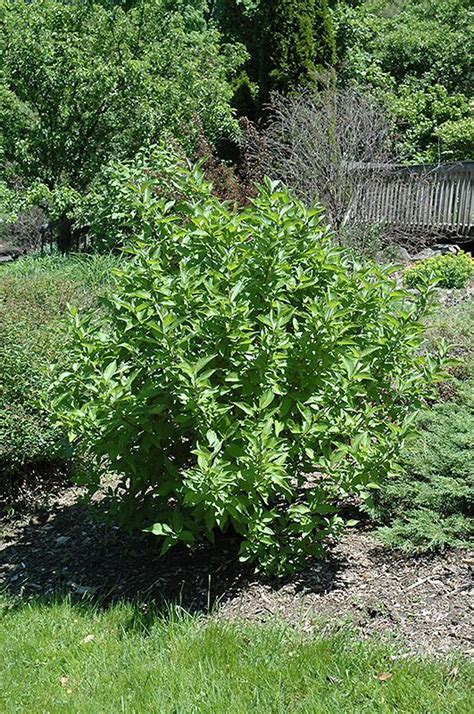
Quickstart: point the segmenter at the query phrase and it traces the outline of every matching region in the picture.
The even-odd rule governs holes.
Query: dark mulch
[[[131,537],[119,529],[96,521],[91,510],[80,503],[80,489],[64,486],[51,496],[45,508],[34,513],[28,508],[0,523],[0,589],[23,599],[40,596],[54,597],[69,594],[74,598],[92,597],[104,606],[115,600],[135,600],[162,603],[178,602],[188,610],[207,612],[218,602],[217,616],[227,618],[241,617],[261,620],[282,618],[307,630],[319,627],[322,619],[332,623],[350,621],[364,636],[389,632],[400,637],[408,651],[442,654],[454,650],[473,655],[471,589],[474,556],[465,551],[454,551],[428,557],[408,557],[380,547],[368,533],[353,532],[331,547],[325,560],[316,561],[303,573],[282,583],[274,583],[257,576],[250,567],[238,562],[238,540],[231,536],[221,536],[214,546],[204,544],[193,553],[177,547],[161,559],[154,536]]]

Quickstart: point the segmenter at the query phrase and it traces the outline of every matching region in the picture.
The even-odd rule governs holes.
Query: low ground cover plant
[[[418,287],[429,282],[436,282],[437,287],[449,289],[458,289],[465,288],[474,278],[474,261],[468,253],[461,251],[457,254],[444,254],[427,258],[418,262],[406,271],[404,277],[407,286],[413,288]]]
[[[308,555],[319,553],[323,539],[342,530],[338,501],[347,494],[365,495],[372,484],[385,479],[406,439],[414,412],[439,365],[434,357],[418,354],[427,294],[410,294],[396,287],[388,268],[358,263],[334,245],[320,208],[307,208],[279,185],[268,181],[249,205],[240,211],[210,196],[197,200],[153,198],[153,186],[147,185],[143,195],[141,237],[128,250],[130,261],[117,273],[117,283],[102,315],[73,313],[70,367],[58,375],[52,398],[57,420],[101,468],[110,468],[119,478],[111,494],[111,513],[126,527],[146,529],[161,537],[163,551],[180,541],[190,545],[205,537],[212,540],[215,529],[233,528],[242,538],[241,558],[254,560],[266,573],[282,573],[301,567]],[[91,492],[100,487],[100,467],[88,476]]]
[[[450,402],[438,404],[424,411],[418,423],[420,436],[402,456],[402,471],[395,477],[389,480],[380,491],[379,506],[386,525],[376,532],[384,543],[411,553],[439,550],[449,547],[472,547],[474,540],[474,470],[472,436],[474,432],[474,412],[471,406]]]
[[[50,383],[49,367],[52,362],[61,362],[66,352],[65,348],[66,332],[64,319],[68,302],[73,302],[84,307],[95,304],[97,297],[111,277],[110,270],[119,261],[103,256],[87,256],[65,259],[58,256],[50,256],[42,258],[26,258],[0,268],[0,490],[4,489],[21,476],[32,471],[48,471],[53,467],[63,464],[67,454],[67,442],[62,431],[55,426],[41,401],[42,395]]]
[[[416,553],[452,547],[472,547],[474,540],[474,334],[474,302],[470,301],[447,308],[441,308],[431,317],[425,349],[434,349],[439,339],[446,338],[453,346],[453,352],[460,360],[452,369],[448,380],[442,384],[437,402],[423,409],[417,422],[419,435],[402,453],[401,470],[393,474],[376,493],[376,517],[382,525],[376,533],[386,545],[394,546],[410,553]]]

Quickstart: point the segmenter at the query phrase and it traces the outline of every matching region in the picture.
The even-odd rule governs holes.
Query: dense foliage
[[[216,147],[224,157],[236,159],[239,132],[233,111],[253,119],[260,118],[274,89],[290,95],[300,88],[320,88],[323,79],[343,89],[356,85],[362,94],[372,94],[388,108],[395,130],[398,158],[404,162],[456,161],[474,157],[474,122],[472,108],[472,18],[468,0],[442,0],[434,4],[428,0],[366,0],[359,2],[316,0],[278,0],[215,0],[105,0],[94,2],[47,0],[25,3],[4,0],[0,5],[0,224],[12,216],[6,189],[22,189],[28,203],[44,208],[48,219],[58,219],[57,228],[66,247],[75,244],[74,222],[85,194],[106,162],[129,160],[147,144],[177,139],[190,156],[201,129],[212,150]],[[336,67],[337,77],[327,70]]]
[[[204,178],[199,165],[193,166],[182,153],[160,146],[152,146],[148,149],[140,151],[132,160],[114,161],[104,167],[98,176],[81,208],[80,221],[89,226],[91,238],[97,251],[108,251],[123,247],[133,239],[144,236],[143,232],[149,217],[153,215],[159,202],[165,200],[179,200],[184,198],[188,201],[194,201],[210,196],[212,187]]]
[[[419,162],[435,162],[439,160],[465,160],[474,158],[474,123],[472,105],[474,38],[471,0],[385,0],[364,0],[359,3],[338,2],[335,16],[337,25],[339,80],[344,83],[353,82],[385,99],[394,117],[399,134],[398,148],[401,159]]]
[[[461,251],[457,254],[446,254],[438,255],[418,261],[405,272],[404,277],[405,283],[410,287],[418,287],[431,282],[435,282],[438,287],[449,289],[460,289],[466,287],[474,278],[474,261],[470,254]]]
[[[249,53],[249,58],[236,86],[234,102],[239,111],[253,118],[260,115],[272,91],[287,92],[317,84],[317,72],[334,66],[336,57],[335,35],[330,11],[326,0],[221,0],[216,3],[215,16],[226,36],[244,43]]]
[[[57,377],[55,408],[58,421],[69,430],[70,437],[121,477],[112,497],[112,512],[127,527],[144,527],[163,538],[163,550],[180,541],[191,544],[231,525],[242,537],[241,557],[255,560],[265,572],[285,572],[300,566],[307,555],[319,552],[324,537],[341,529],[338,500],[349,493],[363,494],[390,471],[410,428],[412,415],[438,363],[417,353],[426,298],[397,289],[387,268],[357,264],[332,243],[319,209],[308,209],[276,184],[267,182],[249,206],[239,211],[213,198],[166,200],[146,186],[142,199],[142,238],[127,250],[133,259],[120,271],[104,315],[73,313],[71,367]],[[99,489],[99,474],[90,474],[91,490]]]
[[[0,237],[5,226],[12,222],[16,219],[18,207],[16,194],[4,181],[0,181]]]
[[[259,83],[261,95],[264,100],[268,99],[270,92],[276,90],[285,93],[296,89],[317,85],[317,68],[325,68],[333,66],[335,61],[335,47],[334,34],[326,0],[261,0],[262,17],[264,32],[260,50],[261,58],[259,70]]]
[[[49,369],[51,362],[61,362],[65,355],[66,330],[64,320],[67,303],[71,301],[84,307],[95,303],[97,293],[109,279],[111,265],[117,263],[108,257],[63,260],[50,258],[25,260],[9,266],[2,266],[0,280],[0,491],[21,475],[37,470],[48,470],[63,463],[67,456],[67,442],[62,433],[53,423],[41,399],[51,380]]]
[[[459,304],[453,308],[439,310],[431,320],[428,348],[432,350],[441,338],[447,338],[454,346],[460,362],[453,368],[450,379],[441,385],[440,392],[442,400],[424,409],[418,421],[419,436],[402,454],[402,469],[391,477],[377,493],[375,514],[383,526],[377,533],[383,542],[409,552],[421,552],[448,547],[472,547],[474,536],[473,518],[474,512],[474,302]]]
[[[237,127],[229,104],[232,93],[230,79],[245,56],[244,50],[221,44],[219,32],[178,9],[165,0],[144,0],[127,12],[117,7],[112,11],[94,3],[76,1],[65,3],[58,0],[38,0],[32,3],[7,1],[0,4],[0,131],[5,178],[25,188],[33,185],[32,200],[46,204],[52,217],[73,214],[77,203],[107,159],[132,157],[144,143],[177,136],[188,147],[193,141],[193,125],[197,116],[208,139],[212,142],[236,135]]]

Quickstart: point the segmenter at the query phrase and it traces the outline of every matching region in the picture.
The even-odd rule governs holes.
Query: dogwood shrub
[[[68,428],[71,440],[80,444],[103,466],[117,473],[111,500],[112,515],[129,528],[143,528],[160,537],[163,551],[181,541],[190,545],[231,527],[241,536],[241,558],[253,560],[263,572],[281,574],[302,566],[307,556],[320,553],[323,540],[344,526],[339,503],[348,493],[363,497],[392,470],[409,432],[416,408],[439,365],[437,359],[419,353],[427,294],[410,294],[396,286],[387,267],[357,263],[333,243],[320,208],[308,208],[279,185],[266,180],[253,203],[240,211],[213,198],[167,200],[157,197],[152,214],[146,207],[144,237],[129,248],[130,261],[116,272],[116,286],[102,313],[81,315],[72,309],[74,345],[70,369],[56,377],[54,405],[57,420]],[[91,490],[99,489],[99,475],[89,475]],[[147,185],[144,202],[149,208],[151,187]]]

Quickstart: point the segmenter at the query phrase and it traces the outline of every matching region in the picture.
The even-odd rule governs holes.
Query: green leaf
[[[235,407],[236,406],[250,416],[253,416],[253,409],[242,402],[234,402]]]
[[[268,407],[272,402],[275,396],[275,395],[272,389],[269,389],[260,397],[259,404],[260,409],[264,409]]]
[[[157,523],[144,529],[143,528],[144,532],[149,532],[155,535],[160,536],[167,536],[173,533],[172,528],[168,524],[164,523]]]
[[[117,363],[114,359],[114,361],[110,362],[107,366],[103,373],[103,376],[105,380],[109,381],[113,375],[117,372]]]

